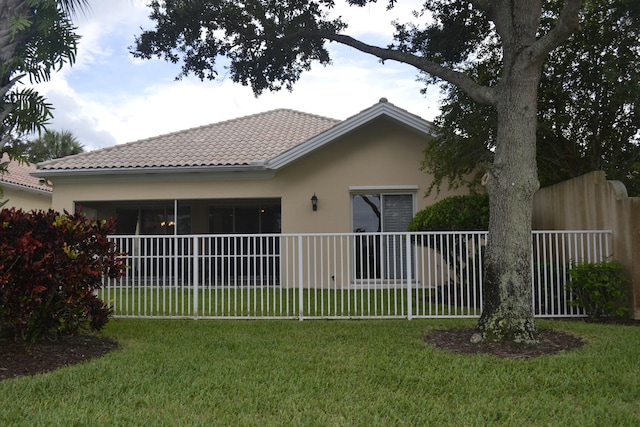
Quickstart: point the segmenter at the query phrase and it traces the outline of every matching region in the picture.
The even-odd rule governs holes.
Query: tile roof
[[[10,161],[7,168],[7,172],[0,174],[0,185],[5,183],[47,192],[53,192],[51,187],[40,183],[40,179],[30,175],[30,173],[36,171],[36,167],[33,163],[29,165],[25,164],[21,164],[16,161]],[[1,157],[0,163],[4,163],[9,161],[9,156],[5,153]]]
[[[340,123],[341,121],[287,109],[279,109],[172,133],[54,160],[38,164],[38,170],[62,170],[142,168],[154,167],[161,168],[169,167],[220,166],[248,165],[269,160]]]

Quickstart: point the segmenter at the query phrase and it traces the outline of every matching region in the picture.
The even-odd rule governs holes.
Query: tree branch
[[[323,31],[315,31],[311,32],[298,33],[287,37],[317,37],[336,42],[351,47],[364,53],[370,54],[377,57],[383,61],[388,60],[392,60],[414,66],[418,69],[457,86],[470,97],[477,102],[484,104],[494,105],[496,98],[495,89],[477,84],[474,80],[465,74],[440,65],[436,63],[410,53],[388,48],[383,48],[367,44],[347,35]]]
[[[490,13],[492,9],[496,6],[496,1],[494,0],[469,0],[469,3],[475,7],[483,11],[488,14]]]
[[[15,84],[16,82],[26,75],[26,74],[22,73],[15,76],[8,81],[4,86],[0,87],[0,98],[4,98],[11,89]]]
[[[544,59],[547,54],[560,45],[579,27],[579,13],[581,6],[581,0],[566,0],[562,9],[557,23],[548,33],[539,39],[531,46],[527,50],[526,54],[532,61],[536,62]]]

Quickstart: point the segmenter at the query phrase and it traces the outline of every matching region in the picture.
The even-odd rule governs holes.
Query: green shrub
[[[52,210],[27,212],[13,209],[2,209],[0,213],[0,323],[0,336],[34,342],[45,337],[75,333],[82,327],[87,326],[94,330],[99,330],[107,323],[112,311],[96,295],[103,276],[118,277],[123,273],[124,266],[107,235],[115,229],[115,221],[94,221],[79,213],[62,215]]]
[[[449,292],[437,297],[437,301],[445,301],[452,305],[469,305],[469,301],[475,301],[475,306],[480,307],[480,299],[475,297],[480,295],[480,281],[473,281],[475,287],[472,290],[467,282],[469,277],[478,277],[481,271],[482,261],[480,246],[484,245],[484,240],[481,236],[473,235],[440,234],[430,235],[416,239],[420,244],[430,247],[441,254],[450,266],[456,266],[450,281],[458,286],[458,291],[453,293],[458,299],[453,298]],[[489,222],[489,203],[488,196],[483,194],[471,194],[446,198],[418,212],[409,224],[408,231],[487,231]],[[466,295],[469,289],[475,295]]]
[[[469,195],[448,197],[418,212],[409,224],[409,231],[468,231],[487,230],[489,221],[489,205],[488,196],[483,194],[471,194]]]
[[[628,313],[626,285],[628,281],[623,273],[621,264],[613,260],[608,260],[603,262],[574,264],[569,271],[569,279],[567,285],[574,299],[569,301],[571,305],[583,308],[589,317],[597,319],[608,317],[624,318]]]

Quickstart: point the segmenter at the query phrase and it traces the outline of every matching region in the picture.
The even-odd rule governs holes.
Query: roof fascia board
[[[18,184],[11,183],[4,181],[0,181],[0,187],[7,189],[17,190],[40,195],[44,195],[50,197],[52,196],[52,190],[44,190],[31,187]]]
[[[316,136],[280,155],[268,161],[268,167],[276,170],[281,168],[314,151],[328,143],[360,127],[373,120],[383,116],[387,116],[419,132],[430,134],[432,130],[432,125],[431,123],[396,106],[387,102],[380,102],[372,107],[356,115],[349,118],[326,131]]]
[[[275,171],[266,169],[262,166],[249,165],[245,166],[187,167],[139,168],[129,168],[113,169],[109,168],[95,169],[71,169],[49,170],[38,170],[31,173],[32,176],[44,178],[60,183],[86,182],[144,182],[157,181],[164,177],[173,181],[214,180],[247,180],[270,179],[275,175]]]
[[[384,185],[382,186],[349,186],[349,191],[357,192],[372,191],[389,191],[393,192],[408,191],[417,191],[419,187],[416,185]]]

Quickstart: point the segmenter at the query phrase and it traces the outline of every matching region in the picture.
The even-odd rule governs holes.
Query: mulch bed
[[[0,340],[0,381],[26,375],[33,375],[51,371],[66,366],[78,364],[94,358],[100,357],[118,348],[117,342],[105,337],[80,334],[73,336],[66,336],[55,341],[45,340],[32,345],[21,342],[6,341]]]
[[[450,352],[464,354],[491,354],[503,358],[531,358],[546,355],[552,355],[570,351],[581,348],[585,343],[579,338],[569,333],[555,330],[538,329],[541,341],[538,346],[532,347],[517,346],[512,344],[488,343],[482,343],[474,344],[469,341],[475,331],[474,327],[465,329],[447,329],[431,331],[424,339],[426,343]],[[558,318],[553,320],[568,322],[581,322],[640,327],[640,320],[624,318],[600,318],[596,319],[586,318]]]
[[[490,354],[502,358],[523,358],[527,359],[544,355],[551,355],[571,351],[582,347],[584,343],[580,338],[565,332],[554,330],[539,330],[541,344],[534,346],[518,346],[513,344],[495,343],[472,343],[470,339],[474,332],[475,328],[466,328],[464,329],[442,329],[431,331],[425,338],[425,342],[434,346],[454,353],[467,354]]]

